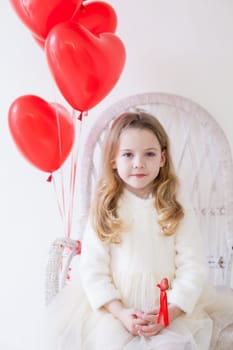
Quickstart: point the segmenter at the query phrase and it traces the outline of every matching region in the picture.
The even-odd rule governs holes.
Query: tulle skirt
[[[63,288],[63,289],[52,301],[48,306],[46,318],[46,322],[43,322],[43,336],[40,337],[39,346],[41,350],[130,350],[206,350],[210,348],[211,337],[213,328],[213,320],[217,319],[221,329],[221,325],[218,318],[221,313],[225,313],[222,322],[222,327],[229,325],[233,320],[232,304],[233,300],[231,295],[227,301],[227,296],[221,297],[213,292],[208,294],[198,305],[191,315],[184,315],[176,319],[158,335],[148,338],[141,336],[132,336],[117,319],[110,314],[103,310],[93,311],[90,306],[82,289],[78,285],[71,284]],[[225,312],[228,312],[227,317]]]

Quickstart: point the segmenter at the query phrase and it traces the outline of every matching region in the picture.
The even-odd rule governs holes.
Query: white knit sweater
[[[159,302],[159,290],[156,286],[164,277],[168,278],[170,288],[168,292],[168,301],[178,306],[187,313],[191,314],[203,290],[207,273],[203,244],[192,209],[185,209],[185,217],[180,224],[175,234],[171,236],[164,236],[157,222],[157,213],[154,206],[154,198],[142,199],[126,190],[119,202],[118,211],[119,217],[128,225],[129,230],[122,233],[122,244],[108,244],[101,242],[89,223],[84,234],[83,247],[80,265],[80,270],[82,285],[92,308],[97,309],[114,299],[121,299],[126,306],[134,306],[145,310],[156,306]]]

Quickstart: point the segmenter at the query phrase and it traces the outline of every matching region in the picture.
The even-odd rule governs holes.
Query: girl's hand
[[[156,335],[161,332],[162,329],[164,329],[164,326],[162,322],[158,324],[157,322],[159,310],[158,309],[154,309],[144,314],[142,318],[148,324],[144,325],[136,325],[137,331],[138,329],[138,334],[142,335],[146,337],[150,337]],[[168,308],[169,316],[169,321],[171,322],[176,318],[183,314],[183,311],[178,307],[176,305],[170,304]]]
[[[137,309],[133,308],[126,308],[120,300],[113,300],[103,306],[109,312],[113,314],[113,316],[117,318],[132,335],[136,335],[138,334],[138,330],[136,326],[141,325],[146,325],[147,321],[143,319],[143,312]]]
[[[133,335],[138,335],[139,333],[138,334],[139,327],[141,327],[147,325],[147,321],[143,318],[143,312],[142,312],[139,310],[132,308],[122,308],[118,314],[117,317],[122,323],[127,330]]]
[[[147,323],[144,325],[136,325],[138,335],[142,335],[146,337],[150,337],[155,335],[159,333],[164,327],[164,326],[162,323],[158,324],[157,322],[159,310],[158,309],[154,309],[144,314],[143,313],[142,319]]]

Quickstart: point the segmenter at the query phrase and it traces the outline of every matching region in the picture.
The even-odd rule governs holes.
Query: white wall
[[[52,184],[46,182],[47,174],[41,172],[25,161],[16,148],[9,133],[7,122],[8,108],[15,98],[24,94],[36,94],[49,101],[59,101],[65,104],[49,72],[44,54],[13,10],[8,1],[0,0],[0,92],[0,158],[1,162],[0,183],[1,241],[0,268],[1,283],[0,292],[0,347],[5,348],[31,350],[30,342],[34,337],[34,330],[44,306],[43,295],[45,269],[49,245],[53,239],[63,235],[63,226],[58,212],[57,201]],[[116,10],[119,23],[117,33],[124,42],[127,52],[127,62],[123,73],[116,87],[89,115],[85,122],[87,127],[98,117],[98,113],[115,101],[128,95],[150,91],[169,92],[185,96],[202,105],[215,117],[225,132],[233,151],[233,100],[232,96],[233,86],[233,23],[232,18],[233,4],[231,0],[113,0],[108,1]]]

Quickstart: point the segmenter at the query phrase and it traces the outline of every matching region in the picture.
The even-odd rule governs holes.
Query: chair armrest
[[[47,305],[52,299],[64,286],[68,278],[69,274],[69,267],[74,256],[81,253],[81,245],[80,241],[74,240],[70,238],[57,238],[52,244],[49,251],[49,256],[46,270],[45,287],[45,301]]]

